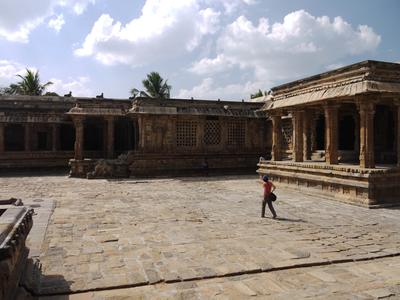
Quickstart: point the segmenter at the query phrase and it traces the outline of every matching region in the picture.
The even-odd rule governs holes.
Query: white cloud
[[[224,55],[225,54],[219,54],[215,59],[205,58],[195,63],[190,67],[189,71],[201,75],[213,73],[225,72],[233,67],[233,65],[229,60],[228,61]]]
[[[205,99],[214,100],[218,99],[225,100],[234,100],[249,99],[251,94],[258,91],[259,89],[268,84],[267,82],[253,81],[249,81],[242,84],[240,83],[222,85],[217,81],[210,77],[209,77],[202,80],[200,84],[190,89],[181,89],[176,96],[178,98],[186,98]]]
[[[62,13],[55,18],[51,19],[50,19],[48,23],[48,27],[53,29],[58,33],[61,29],[65,23],[65,21]]]
[[[22,75],[26,73],[26,67],[19,63],[14,61],[4,60],[0,60],[0,87],[4,87],[7,86],[12,83],[19,81],[19,79],[15,76],[19,75]],[[28,67],[32,70],[36,71],[36,68],[32,67]]]
[[[49,86],[48,91],[53,91],[62,96],[65,94],[67,94],[71,91],[73,96],[79,96],[83,97],[87,96],[90,97],[94,95],[93,91],[87,86],[90,84],[90,79],[87,77],[79,77],[75,79],[69,79],[66,81],[64,81],[60,79],[53,78],[50,80],[53,84]]]
[[[110,65],[119,63],[136,66],[162,59],[181,55],[181,54],[194,49],[200,44],[204,36],[212,34],[218,30],[220,13],[210,8],[201,9],[198,0],[177,0],[173,1],[153,0],[147,0],[142,10],[141,16],[124,25],[117,21],[107,14],[103,14],[95,23],[91,31],[87,36],[81,48],[75,50],[76,56],[92,56],[104,64]]]
[[[4,38],[9,41],[27,43],[29,40],[29,36],[30,32],[50,18],[55,17],[55,10],[58,8],[65,8],[78,15],[82,13],[89,4],[94,4],[96,0],[42,0],[38,1],[16,0],[0,0],[0,38]]]
[[[252,71],[256,80],[285,80],[303,76],[306,69],[307,73],[319,71],[321,67],[331,65],[346,57],[375,50],[379,44],[381,39],[372,28],[365,25],[360,25],[355,29],[340,17],[336,17],[332,20],[325,16],[321,17],[315,17],[303,10],[288,14],[282,22],[270,25],[268,19],[261,18],[256,26],[243,16],[239,17],[222,32],[217,43],[217,53],[215,58],[204,58],[193,64],[190,69],[193,73],[202,74],[211,74],[231,69],[233,65]]]

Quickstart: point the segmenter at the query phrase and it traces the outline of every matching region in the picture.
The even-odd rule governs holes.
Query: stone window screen
[[[178,121],[177,124],[177,130],[176,128],[177,136],[177,147],[195,147],[197,143],[197,122],[186,120],[188,121]]]
[[[204,135],[204,144],[207,145],[219,145],[221,141],[221,126],[219,121],[217,120],[207,120],[205,124]]]
[[[243,121],[232,121],[228,123],[228,139],[227,141],[228,145],[233,145],[241,147],[245,147],[245,122]]]

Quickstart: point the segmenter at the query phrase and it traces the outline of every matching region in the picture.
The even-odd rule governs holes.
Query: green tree
[[[256,94],[251,94],[250,97],[252,99],[256,98],[261,97],[264,95],[262,91],[259,89],[258,92],[254,93]]]
[[[22,80],[17,83],[9,86],[3,89],[3,94],[30,95],[37,96],[43,94],[47,87],[54,83],[48,82],[44,84],[41,84],[39,74],[39,72],[28,69],[25,75],[16,75]]]
[[[131,89],[130,94],[131,92],[132,97],[142,96],[161,99],[170,99],[170,93],[172,86],[168,85],[167,81],[162,78],[158,72],[152,72],[147,74],[147,78],[142,81],[142,83],[146,91],[140,91],[135,88]]]

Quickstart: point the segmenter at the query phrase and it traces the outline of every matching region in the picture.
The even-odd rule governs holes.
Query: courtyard
[[[23,174],[0,176],[0,198],[16,197],[35,208],[34,225],[27,241],[32,259],[40,261],[40,267],[32,271],[31,278],[24,283],[26,289],[45,299],[153,299],[157,298],[180,299],[241,299],[249,297],[280,299],[318,298],[323,299],[353,299],[400,298],[400,208],[369,209],[278,187],[275,206],[278,216],[274,221],[266,211],[267,218],[260,218],[262,188],[256,175],[236,176],[109,180],[90,180],[69,178],[64,174]]]

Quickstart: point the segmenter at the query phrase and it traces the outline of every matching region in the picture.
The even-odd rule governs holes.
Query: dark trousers
[[[262,202],[262,212],[261,217],[264,217],[265,215],[265,208],[267,203],[269,208],[269,209],[271,212],[274,218],[275,216],[276,218],[276,213],[272,204],[272,202],[269,197],[270,196],[264,196],[264,198]]]

